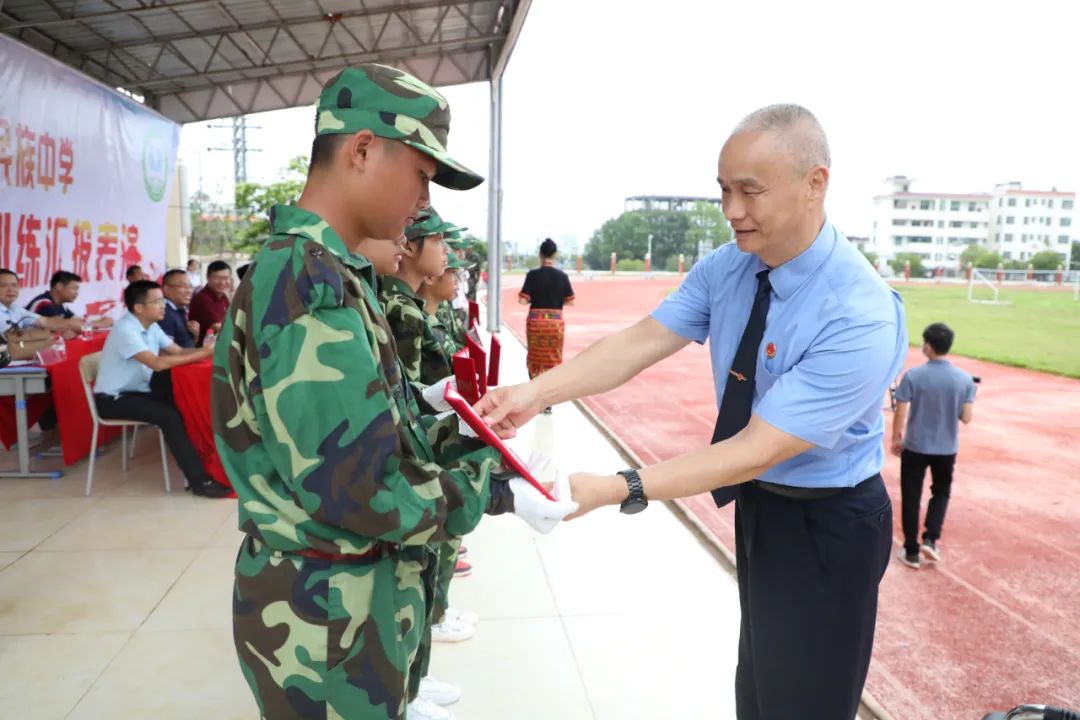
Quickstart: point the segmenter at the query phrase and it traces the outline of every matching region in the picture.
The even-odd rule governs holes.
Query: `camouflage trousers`
[[[434,582],[434,597],[429,618],[425,625],[418,649],[410,670],[408,700],[414,700],[418,694],[420,680],[429,673],[432,645],[431,625],[441,623],[449,606],[448,593],[450,584],[453,579],[459,551],[462,543],[461,539],[456,539],[448,543],[436,546],[438,555],[437,572]]]
[[[234,641],[243,675],[254,693],[262,717],[268,720],[320,719],[365,720],[402,720],[405,716],[410,670],[425,628],[434,593],[435,559],[427,547],[402,547],[357,563],[342,563],[275,552],[250,536],[242,544],[236,562],[233,608]]]

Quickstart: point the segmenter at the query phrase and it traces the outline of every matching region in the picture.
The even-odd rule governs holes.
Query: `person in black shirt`
[[[50,289],[33,298],[26,307],[30,311],[42,317],[56,317],[64,319],[75,319],[80,327],[85,323],[84,319],[78,316],[67,307],[67,303],[74,302],[77,298],[82,280],[80,276],[67,271],[60,270],[54,273],[50,279]],[[111,327],[113,323],[112,318],[104,317],[93,321],[92,325],[96,328],[104,328]]]
[[[519,295],[519,304],[530,305],[526,328],[528,348],[527,365],[530,379],[562,363],[565,328],[562,312],[564,305],[573,304],[574,295],[569,278],[565,273],[555,267],[557,244],[548,237],[540,246],[541,267],[529,271]]]

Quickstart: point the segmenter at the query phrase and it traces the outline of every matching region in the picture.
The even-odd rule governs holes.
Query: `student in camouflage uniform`
[[[397,273],[381,278],[379,298],[394,336],[406,377],[412,384],[427,387],[452,374],[452,368],[442,346],[425,319],[424,302],[417,293],[425,278],[441,276],[447,268],[448,252],[442,235],[446,229],[456,227],[443,221],[436,211],[429,208],[427,217],[409,226],[405,232],[406,242],[405,253]]]
[[[215,350],[212,408],[217,447],[239,500],[239,527],[246,535],[237,557],[233,603],[234,639],[242,671],[257,700],[261,715],[268,720],[333,717],[354,720],[399,720],[404,717],[408,673],[432,603],[435,564],[431,545],[460,537],[474,528],[484,512],[513,511],[543,533],[577,507],[572,503],[539,503],[518,478],[494,483],[489,475],[499,465],[494,452],[458,435],[456,417],[423,428],[410,387],[403,381],[393,339],[375,295],[376,272],[394,272],[404,250],[397,242],[370,238],[398,238],[428,203],[428,181],[464,190],[483,180],[446,155],[450,110],[441,94],[400,70],[374,64],[346,69],[330,81],[319,98],[311,171],[297,206],[276,206],[271,214],[272,234],[257,254],[231,304]]]
[[[452,355],[463,348],[451,336],[450,330],[439,315],[438,310],[442,303],[451,301],[457,295],[459,271],[465,267],[463,262],[453,253],[449,253],[447,263],[447,270],[440,276],[433,276],[425,278],[417,294],[424,301],[425,319],[430,329],[442,347],[444,353],[452,366]]]
[[[427,278],[445,275],[449,254],[442,233],[458,229],[442,219],[434,208],[428,208],[426,217],[410,225],[405,232],[405,253],[396,273],[381,278],[379,298],[397,345],[398,355],[407,378],[419,395],[426,388],[452,375],[451,360],[444,350],[444,346],[427,321],[423,300],[416,294]],[[459,538],[437,546],[438,562],[432,611],[410,673],[409,700],[419,697],[438,703],[455,702],[460,696],[460,689],[455,685],[437,680],[428,673],[433,635],[442,640],[450,637],[456,640],[468,639],[474,632],[473,627],[456,620],[443,626],[446,611],[449,585],[453,577],[461,542]]]
[[[459,288],[457,294],[450,304],[453,312],[457,319],[457,324],[465,331],[468,327],[468,315],[469,301],[476,301],[476,289],[478,281],[478,263],[473,259],[478,256],[472,249],[474,245],[475,239],[464,236],[460,232],[447,235],[447,243],[451,250],[463,263],[463,268],[459,272]]]

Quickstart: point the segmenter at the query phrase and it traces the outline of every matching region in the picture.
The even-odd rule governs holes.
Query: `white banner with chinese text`
[[[0,266],[17,272],[23,289],[19,301],[22,305],[47,288],[51,274],[65,269],[83,277],[78,300],[71,307],[77,313],[92,316],[120,314],[126,267],[137,263],[155,280],[164,272],[166,253],[166,215],[170,188],[174,175],[180,126],[135,102],[6,36],[0,35]]]

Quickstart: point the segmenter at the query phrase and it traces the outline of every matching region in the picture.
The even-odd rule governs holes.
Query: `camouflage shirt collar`
[[[349,250],[334,229],[324,220],[314,213],[296,206],[277,204],[271,210],[270,217],[271,229],[274,234],[297,235],[311,240],[324,246],[344,263],[358,271],[374,288],[375,284],[374,269],[369,260],[362,256]]]
[[[396,293],[404,295],[423,307],[423,301],[409,285],[400,279],[394,276],[382,276],[380,280],[384,291],[390,293]]]

